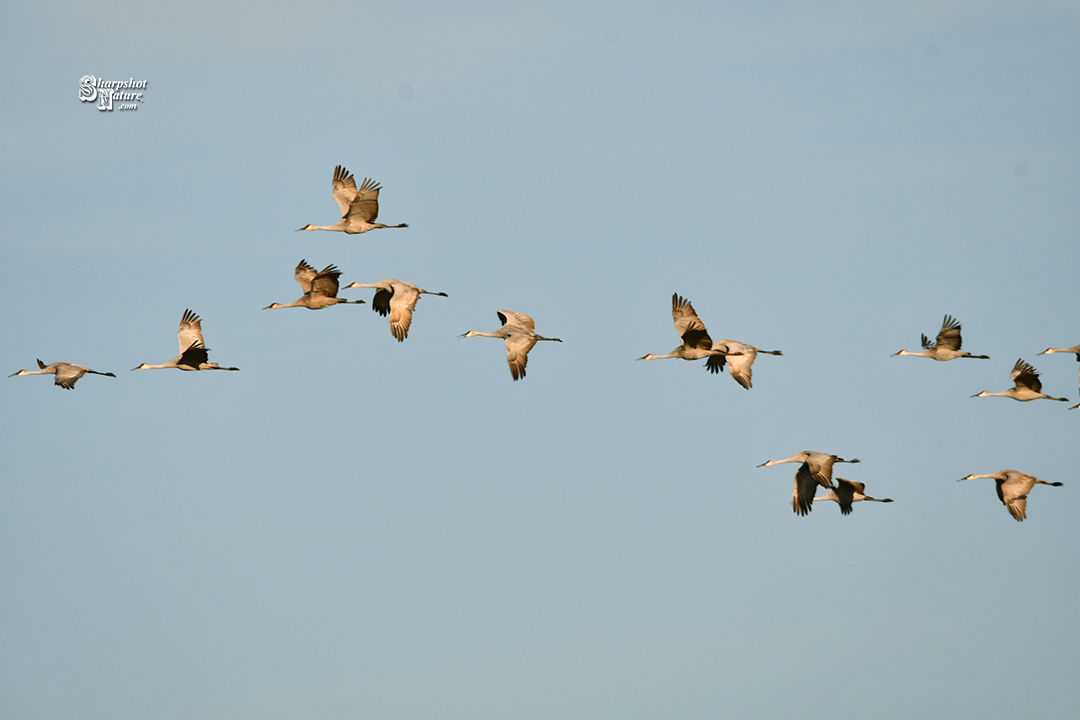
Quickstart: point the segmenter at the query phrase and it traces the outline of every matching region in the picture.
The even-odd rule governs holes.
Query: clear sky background
[[[84,377],[70,393],[41,376],[0,380],[0,717],[34,720],[369,718],[1072,718],[1080,707],[1080,510],[1078,367],[1072,356],[1037,352],[1080,343],[1080,6],[1075,2],[933,2],[899,4],[563,3],[24,3],[6,6],[0,26],[0,144],[5,374],[61,359],[118,375]],[[262,311],[301,294],[292,272],[300,258],[319,268],[337,263],[345,284],[395,277],[450,296],[421,298],[408,341],[398,344],[370,305]],[[676,348],[669,298],[688,296],[711,333],[785,354],[758,357],[752,391],[682,360],[634,362]],[[838,470],[894,504],[859,503],[847,518],[830,502],[801,519],[789,507],[794,466],[755,467],[809,448],[863,461]],[[335,164],[383,183],[380,221],[411,226],[354,236],[294,229],[337,221],[330,181]],[[525,380],[512,383],[501,341],[457,335],[497,329],[499,308],[533,315],[538,333],[564,339],[534,348]],[[200,313],[211,359],[241,372],[128,371],[176,356],[176,328],[185,307]],[[1065,485],[1033,490],[1024,524],[1010,518],[989,480],[955,481],[1008,467]],[[149,81],[139,110],[103,112],[77,99],[80,76]],[[992,359],[942,362],[889,355],[936,334],[945,313],[963,321],[964,348]],[[1033,362],[1055,402],[969,397],[1006,389],[1017,357]]]

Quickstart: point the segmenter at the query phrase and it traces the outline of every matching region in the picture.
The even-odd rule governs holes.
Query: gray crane
[[[302,259],[295,270],[294,277],[304,291],[304,295],[296,301],[286,304],[274,303],[262,309],[275,309],[295,307],[303,307],[314,310],[322,309],[339,304],[364,304],[363,300],[352,301],[337,297],[339,286],[339,277],[343,273],[332,264],[318,272]]]
[[[731,377],[743,387],[749,390],[752,386],[752,366],[758,354],[782,355],[782,351],[766,351],[741,342],[724,339],[719,341],[715,345],[724,346],[730,351],[728,355],[713,355],[706,360],[706,367],[710,373],[721,373],[726,362]]]
[[[315,230],[340,231],[350,234],[358,234],[381,228],[407,228],[408,224],[388,225],[375,222],[379,213],[378,198],[382,186],[366,177],[358,190],[354,178],[344,167],[339,165],[335,168],[332,185],[332,196],[341,208],[342,218],[333,226],[317,226],[308,224],[296,231],[310,231]]]
[[[359,288],[373,288],[377,290],[373,299],[372,309],[385,318],[388,314],[391,333],[399,342],[403,342],[408,334],[416,304],[421,294],[430,294],[445,297],[449,297],[444,292],[430,292],[408,283],[394,279],[386,279],[377,283],[371,284],[352,283],[344,289]]]
[[[46,365],[39,359],[37,359],[39,370],[33,371],[22,369],[8,377],[28,375],[34,375],[55,374],[54,384],[65,389],[72,390],[76,382],[87,373],[96,374],[116,378],[112,372],[100,372],[78,365],[62,362],[57,362]]]
[[[1023,402],[1039,399],[1046,399],[1067,402],[1069,399],[1049,396],[1041,392],[1042,385],[1039,379],[1040,375],[1031,365],[1019,358],[1010,374],[1015,386],[1002,392],[994,393],[983,391],[970,397],[988,397],[992,396],[1007,397]]]
[[[981,475],[971,474],[957,481],[971,480],[981,478],[993,478],[996,482],[997,495],[1012,516],[1019,522],[1026,518],[1026,505],[1028,494],[1036,484],[1060,487],[1064,484],[1060,482],[1048,482],[1019,471],[1009,469],[1005,469],[995,473]]]
[[[925,335],[921,335],[921,344],[925,351],[917,353],[901,350],[892,356],[904,355],[920,357],[928,357],[940,361],[946,361],[959,358],[990,359],[984,355],[974,355],[960,350],[962,342],[960,322],[946,314],[941,329],[933,345]]]
[[[528,354],[538,341],[550,341],[563,342],[558,338],[549,338],[538,335],[534,331],[534,319],[527,315],[503,310],[498,310],[497,314],[503,325],[499,330],[489,333],[471,331],[459,336],[459,339],[476,336],[501,338],[505,341],[508,362],[511,374],[514,381],[525,377]]]
[[[893,499],[879,499],[871,497],[865,494],[865,484],[841,478],[836,478],[837,487],[824,495],[813,498],[813,502],[831,500],[839,504],[842,515],[847,515],[851,513],[853,503],[861,501],[872,501],[886,503],[892,503]]]
[[[712,341],[704,325],[697,315],[689,300],[683,298],[676,293],[672,297],[672,315],[675,328],[683,343],[670,353],[662,355],[649,354],[637,359],[642,360],[673,358],[680,358],[686,360],[696,360],[727,355],[741,355],[741,351],[729,350],[727,346]]]
[[[764,467],[787,463],[801,463],[796,471],[793,493],[793,508],[795,513],[801,516],[807,515],[811,511],[817,485],[833,490],[832,475],[834,463],[859,463],[860,459],[845,460],[836,456],[812,451],[803,451],[789,458],[781,460],[769,460],[757,467]]]
[[[144,363],[131,370],[174,368],[186,371],[216,370],[239,371],[234,367],[222,367],[215,363],[208,362],[208,354],[209,350],[205,345],[201,329],[201,318],[190,310],[186,309],[183,314],[179,327],[178,335],[180,355],[166,363],[161,365],[153,365]]]

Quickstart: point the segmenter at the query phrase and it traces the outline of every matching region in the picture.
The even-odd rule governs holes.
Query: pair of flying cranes
[[[733,379],[746,389],[752,388],[752,366],[758,354],[782,355],[781,351],[767,351],[733,340],[712,341],[689,301],[674,293],[672,300],[673,322],[683,344],[665,355],[647,354],[638,360],[677,358],[688,360],[705,359],[708,372],[721,373],[726,364]],[[864,484],[838,478],[838,486],[832,483],[832,465],[837,462],[851,462],[832,455],[805,451],[785,460],[769,461],[761,466],[799,462],[793,493],[793,511],[805,517],[815,500],[835,500],[845,515],[850,513],[855,501],[893,502],[866,496]],[[367,177],[358,189],[353,175],[340,165],[335,168],[331,192],[343,215],[333,226],[304,225],[299,231],[324,230],[358,234],[381,228],[406,228],[408,224],[388,225],[377,222],[380,185]],[[422,293],[447,297],[446,293],[432,292],[392,278],[373,284],[353,283],[343,289],[374,288],[373,310],[388,318],[392,335],[400,342],[406,339],[418,298]],[[538,341],[562,341],[536,334],[534,320],[526,314],[499,310],[502,328],[490,333],[470,331],[458,337],[484,336],[504,339],[512,380],[524,378],[528,354]],[[293,274],[305,294],[293,303],[273,303],[264,309],[300,307],[316,310],[339,304],[364,304],[363,300],[350,301],[338,296],[341,271],[331,264],[319,272],[302,259]],[[188,371],[211,370],[239,370],[209,362],[199,315],[185,309],[178,332],[180,355],[162,365],[141,364],[132,370],[170,368]],[[998,496],[1017,520],[1024,520],[1027,493],[1035,484],[1062,485],[1046,482],[1017,471],[1005,470],[989,475],[970,475],[962,480],[991,477],[997,480]],[[961,351],[960,323],[947,315],[935,344],[922,335],[923,352],[915,353],[903,350],[895,354],[925,357],[945,361],[963,357],[989,359]],[[1067,400],[1042,394],[1038,371],[1020,358],[1010,376],[1015,386],[1000,393],[981,392],[971,397],[1003,396],[1024,402],[1036,399]],[[57,386],[73,390],[76,381],[88,373],[116,377],[111,373],[104,373],[70,363],[59,362],[46,365],[39,358],[37,371],[21,370],[11,376],[53,374]],[[1080,345],[1072,348],[1049,348],[1041,353],[1071,352],[1080,360]],[[831,492],[815,498],[816,486],[824,486]]]

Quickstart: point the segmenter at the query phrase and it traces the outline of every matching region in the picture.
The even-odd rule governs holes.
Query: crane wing
[[[719,344],[726,344],[729,351],[742,353],[742,355],[733,355],[727,356],[728,369],[731,376],[745,389],[750,389],[752,385],[752,366],[757,354],[756,348],[739,342],[723,340]]]
[[[796,471],[793,492],[793,508],[796,515],[807,516],[812,509],[813,500],[818,482],[810,471],[807,463],[802,463]]]
[[[945,315],[942,327],[937,337],[937,347],[957,351],[961,349],[961,327],[959,322],[949,315]]]
[[[705,366],[709,372],[714,374],[718,373],[722,373],[723,370],[727,361],[726,355],[713,355],[708,357]]]
[[[393,288],[387,290],[379,287],[373,299],[373,309],[381,316],[385,317],[390,313],[391,307],[391,302],[394,292]]]
[[[533,318],[525,314],[502,310],[497,312],[504,326],[515,326],[523,329],[530,333],[535,333],[535,326]]]
[[[306,263],[306,260],[302,259],[295,270],[294,276],[296,280],[301,286],[305,294],[310,292],[312,287],[312,282],[317,273],[315,268]]]
[[[344,167],[339,165],[335,167],[332,188],[332,195],[340,207],[342,218],[348,214],[350,206],[357,193],[357,189],[353,175],[347,171]]]
[[[1024,387],[1029,388],[1035,392],[1041,392],[1042,387],[1039,373],[1032,366],[1019,358],[1010,375],[1017,389]]]
[[[177,366],[184,366],[191,367],[198,370],[200,366],[208,361],[208,349],[204,346],[200,340],[193,343],[181,352],[177,362]]]
[[[1022,522],[1026,517],[1026,508],[1027,494],[1018,496],[1012,497],[1005,496],[1008,498],[1002,500],[1009,512],[1018,522]]]
[[[75,382],[85,374],[85,369],[80,366],[64,363],[57,363],[57,368],[55,376],[54,384],[66,389],[73,389]]]
[[[343,211],[343,217],[348,217],[370,223],[377,219],[378,213],[378,197],[381,186],[370,179],[366,178],[345,211]]]
[[[339,286],[339,278],[342,272],[331,264],[318,273],[314,278],[311,284],[311,291],[313,295],[321,295],[327,297],[336,297]]]
[[[401,284],[394,286],[393,294],[389,301],[390,311],[389,320],[392,334],[400,343],[407,337],[416,303],[419,297],[418,289],[412,286]]]
[[[833,467],[837,457],[820,453],[811,453],[811,456],[806,463],[816,482],[823,487],[830,488],[835,487],[832,481]]]
[[[508,362],[512,376],[515,381],[525,377],[528,354],[537,341],[532,335],[520,334],[514,334],[507,337],[505,341]]]
[[[838,490],[843,490],[850,495],[857,493],[865,495],[865,484],[863,483],[840,478],[837,478]]]
[[[178,333],[179,347],[179,352],[183,355],[185,351],[197,345],[203,346],[204,342],[201,330],[201,318],[189,309],[186,309],[181,320]]]
[[[672,303],[672,313],[674,325],[677,332],[682,340],[684,346],[705,350],[711,350],[713,344],[705,327],[698,317],[689,300],[684,299],[677,294],[673,294]]]
[[[1006,480],[996,482],[996,487],[999,498],[1006,507],[1011,515],[1018,521],[1023,521],[1026,517],[1026,502],[1028,494],[1035,485],[1035,477],[1017,471],[1005,470]]]

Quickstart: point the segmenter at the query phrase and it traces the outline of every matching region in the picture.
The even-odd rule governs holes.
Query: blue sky
[[[4,379],[0,512],[0,715],[21,718],[597,718],[832,717],[1071,717],[1080,705],[1077,541],[1077,362],[1039,350],[1080,344],[1077,228],[1080,224],[1080,6],[1073,2],[925,2],[874,10],[863,4],[545,4],[532,7],[422,3],[38,4],[6,9],[0,45],[8,101],[0,109],[0,134],[5,374],[61,359],[118,375],[84,377],[71,393],[40,377]],[[371,305],[262,311],[301,295],[292,275],[298,260],[341,267],[343,284],[395,277],[450,297],[421,297],[407,342],[397,343]],[[688,296],[711,333],[785,354],[758,358],[750,392],[687,361],[634,362],[675,348],[670,295]],[[893,505],[860,503],[847,518],[831,503],[800,519],[789,508],[793,466],[755,467],[809,448],[863,461],[837,471]],[[336,164],[383,184],[379,220],[411,226],[356,236],[294,230],[338,219],[329,184]],[[500,341],[457,335],[497,329],[499,308],[533,315],[538,333],[563,339],[533,349],[526,380],[512,383]],[[200,313],[211,359],[242,372],[128,371],[175,356],[177,323],[186,307]],[[955,480],[1011,467],[1065,486],[1033,490],[1026,523],[1013,522],[988,481]],[[79,77],[148,80],[138,111],[101,112],[78,100]],[[963,322],[964,349],[992,359],[944,362],[889,356],[935,334],[945,313]],[[1066,403],[969,397],[1006,388],[1018,356],[1041,370],[1045,391]]]

